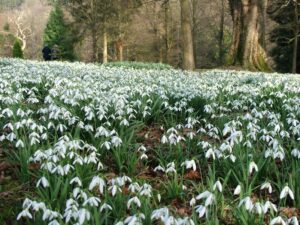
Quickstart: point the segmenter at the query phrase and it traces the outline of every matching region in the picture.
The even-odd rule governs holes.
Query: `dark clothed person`
[[[45,46],[42,51],[44,60],[46,61],[50,61],[51,59],[51,48],[50,50],[49,46]]]

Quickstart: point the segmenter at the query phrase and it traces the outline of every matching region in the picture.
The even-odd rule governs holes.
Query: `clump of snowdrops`
[[[67,224],[114,224],[118,225],[155,224],[298,224],[300,204],[300,77],[292,75],[223,71],[209,71],[200,75],[176,70],[143,70],[101,67],[76,63],[66,63],[58,62],[44,63],[11,59],[0,59],[0,124],[2,128],[0,138],[2,148],[6,149],[11,160],[19,164],[18,177],[24,182],[31,181],[33,194],[23,201],[22,209],[16,219],[27,224],[46,224],[50,225]]]

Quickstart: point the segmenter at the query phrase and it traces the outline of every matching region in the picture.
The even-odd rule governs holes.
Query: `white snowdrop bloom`
[[[164,134],[161,139],[161,143],[164,144],[168,143],[168,139]]]
[[[268,211],[269,210],[274,210],[272,211],[277,212],[277,208],[276,205],[269,201],[266,201],[264,205],[263,206],[263,210],[265,215]]]
[[[211,205],[215,200],[215,197],[213,193],[212,195],[212,193],[208,191],[205,191],[203,192],[197,196],[196,195],[196,200],[206,199],[205,202],[205,206]]]
[[[253,209],[252,210],[256,213],[260,215],[264,213],[264,209],[262,204],[258,202],[257,202],[253,205]]]
[[[111,146],[110,148],[111,144],[111,142],[107,141],[105,141],[101,146],[102,149],[104,147],[108,150],[110,150]]]
[[[22,217],[32,219],[33,218],[31,214],[32,213],[30,213],[28,208],[27,208],[23,210],[18,214],[17,219],[18,220],[20,220]]]
[[[83,204],[83,206],[88,205],[92,207],[98,207],[101,202],[101,200],[97,197],[89,197]]]
[[[275,225],[276,224],[283,225],[287,225],[286,221],[280,216],[276,217],[271,220],[270,225]]]
[[[241,191],[241,186],[239,185],[238,184],[234,191],[234,195],[240,195]]]
[[[104,210],[112,210],[112,208],[109,204],[105,203],[101,205],[103,206],[100,207],[100,212],[102,212]]]
[[[258,167],[255,162],[251,161],[253,162],[250,162],[249,166],[249,170],[247,171],[249,171],[249,175],[251,175],[254,169],[257,173],[258,171]]]
[[[129,189],[131,193],[135,193],[140,191],[141,189],[140,185],[136,182],[133,182],[135,183],[131,183],[128,187],[128,191]]]
[[[148,159],[148,157],[144,152],[140,157],[141,160]]]
[[[173,162],[169,163],[167,165],[166,173],[177,173],[175,166],[175,163]]]
[[[127,205],[128,210],[130,208],[132,203],[136,203],[135,204],[139,209],[141,207],[141,203],[138,197],[136,197],[136,196],[128,200]]]
[[[124,119],[120,122],[120,125],[127,126],[129,126],[129,124],[128,120]]]
[[[288,224],[297,225],[299,225],[299,222],[297,217],[295,216],[291,217],[288,221]]]
[[[112,196],[115,196],[118,191],[121,192],[122,192],[122,190],[119,186],[115,185],[111,185],[113,186],[110,186],[108,190],[111,191]]]
[[[111,142],[113,145],[113,146],[117,147],[121,145],[122,143],[122,142],[121,138],[117,137],[118,136],[113,136],[111,140]]]
[[[132,216],[127,217],[124,221],[125,224],[132,225],[141,225],[143,224],[142,221],[143,220],[145,219],[145,215],[142,213],[137,214]]]
[[[161,172],[165,172],[165,169],[161,166],[160,165],[154,168],[154,172],[161,171]]]
[[[60,225],[60,223],[56,220],[54,220],[49,223],[47,224],[50,225]]]
[[[139,195],[143,196],[152,197],[152,189],[151,185],[147,184],[144,184],[141,188],[140,193],[139,191]]]
[[[296,158],[300,159],[300,151],[297,149],[293,149],[291,153],[293,157],[294,156]]]
[[[18,140],[16,144],[16,147],[18,148],[21,147],[19,148],[24,148],[25,146],[23,141],[22,140]]]
[[[181,166],[185,166],[187,170],[188,169],[194,169],[192,170],[196,171],[196,162],[193,160],[187,160],[181,164]]]
[[[207,150],[205,154],[205,156],[208,160],[209,159],[212,157],[215,161],[216,155],[215,151],[211,148]]]
[[[124,222],[122,221],[120,221],[115,224],[116,225],[124,225]]]
[[[239,204],[238,206],[241,207],[243,204],[245,208],[245,209],[249,211],[253,211],[252,210],[254,206],[252,202],[250,197],[245,197],[247,198],[242,199]]]
[[[266,182],[262,184],[260,189],[263,190],[264,189],[268,189],[268,191],[271,195],[272,191],[272,187],[270,183],[268,182]]]
[[[158,192],[157,196],[158,202],[161,202],[161,196]]]
[[[222,185],[220,181],[218,180],[213,186],[213,188],[214,192],[217,188],[219,192],[222,192]]]
[[[81,208],[78,212],[78,221],[80,225],[84,224],[86,221],[89,221],[91,216],[89,211],[87,209],[83,208]]]
[[[189,204],[191,207],[195,205],[196,203],[196,199],[194,198],[192,198],[189,203]]]
[[[138,151],[145,152],[147,151],[146,147],[143,145],[141,145],[138,149]]]
[[[100,193],[103,194],[104,190],[104,188],[106,185],[105,180],[104,180],[98,176],[94,176],[90,184],[89,185],[89,189],[90,191],[94,189],[96,187],[98,187]]]
[[[32,204],[32,209],[37,212],[37,211],[42,210],[46,210],[46,206],[44,202],[37,202],[33,201]]]
[[[61,214],[59,212],[53,211],[49,209],[47,209],[43,211],[43,215],[42,218],[44,221],[47,220],[52,220],[58,218],[63,218]]]
[[[201,218],[206,215],[207,211],[206,207],[202,205],[199,205],[194,208],[196,208],[196,212],[198,213],[199,218]]]
[[[6,136],[5,135],[1,135],[0,138],[0,142],[4,141],[6,138]]]
[[[47,179],[44,177],[43,177],[39,179],[36,185],[36,187],[39,187],[40,185],[41,183],[44,188],[49,187],[49,183]]]
[[[162,218],[167,216],[168,218],[169,214],[169,209],[167,208],[159,208],[161,209],[157,209],[152,212],[151,217],[152,221],[153,219],[157,219]]]
[[[280,199],[282,199],[286,197],[287,197],[288,194],[289,196],[293,201],[294,199],[294,195],[292,190],[287,186],[285,186],[282,190],[280,194]]]
[[[208,195],[209,197],[212,193],[208,191],[205,191],[203,192],[195,197],[197,198],[195,199],[199,200],[208,198]]]

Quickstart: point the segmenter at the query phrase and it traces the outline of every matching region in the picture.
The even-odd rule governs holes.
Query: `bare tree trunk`
[[[107,49],[108,47],[107,38],[107,34],[106,29],[104,29],[103,34],[103,63],[107,63],[108,61],[108,56],[107,51],[108,53]]]
[[[239,64],[248,69],[268,70],[269,68],[267,64],[266,55],[265,51],[262,46],[261,40],[261,34],[260,30],[261,26],[261,22],[259,19],[259,11],[261,11],[262,2],[258,2],[267,0],[230,0],[230,4],[233,21],[233,40],[231,48],[231,64]]]
[[[165,52],[164,59],[165,63],[169,63],[169,44],[170,46],[169,41],[169,11],[170,5],[169,0],[165,1],[167,2],[164,2],[165,6],[164,4],[164,10],[165,18],[164,16],[165,22],[164,20],[165,30]]]
[[[97,39],[96,28],[93,26],[91,30],[92,42],[92,62],[96,62],[97,60],[97,51],[98,53],[97,46]]]
[[[188,0],[180,0],[181,6],[181,19],[182,37],[182,41],[183,61],[183,66],[182,64],[183,69],[188,70],[193,70],[195,67],[194,57],[193,46],[193,37],[191,24],[191,20],[190,1]]]
[[[264,49],[266,48],[266,35],[267,19],[267,12],[268,4],[268,0],[264,0],[266,1],[262,1],[262,20],[261,27],[262,25],[261,31],[262,33],[261,44]]]
[[[123,50],[124,46],[123,45],[123,40],[120,38],[119,38],[116,44],[117,50],[117,57],[118,61],[123,61]]]
[[[295,37],[293,51],[293,58],[292,73],[297,73],[297,67],[298,51],[298,43],[299,27],[299,19],[298,8],[298,4],[296,0],[295,5],[295,32],[294,30],[295,34]]]
[[[221,11],[219,32],[219,44],[218,42],[219,48],[219,61],[220,65],[223,64],[224,56],[224,28],[225,12],[225,0],[221,0]]]
[[[197,2],[199,0],[192,0],[192,26],[193,42],[193,51],[194,55],[195,67],[199,66],[198,65],[197,48],[198,50],[197,35],[197,17],[196,12],[198,11]]]
[[[230,51],[230,55],[229,53],[230,58],[228,63],[234,65],[238,63],[238,58],[241,58],[238,56],[239,50],[240,40],[241,36],[242,24],[242,4],[240,0],[230,0],[229,2],[230,4],[231,14],[233,22],[233,33],[231,46]]]

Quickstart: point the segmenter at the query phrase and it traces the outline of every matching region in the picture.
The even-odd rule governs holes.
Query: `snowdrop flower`
[[[192,198],[189,203],[189,204],[191,207],[195,205],[196,203],[196,199],[194,198]]]
[[[87,205],[87,204],[91,206],[92,207],[98,207],[99,205],[100,202],[101,204],[101,200],[97,197],[89,197],[83,204],[83,206]]]
[[[254,169],[257,173],[258,172],[258,168],[255,162],[252,161],[249,166],[249,175],[251,175]]]
[[[220,181],[219,180],[214,184],[213,188],[214,192],[217,188],[219,192],[222,192],[222,185]]]
[[[62,218],[62,215],[59,213],[55,211],[49,210],[51,209],[47,209],[45,210],[44,210],[42,218],[44,221],[47,220],[52,220],[58,218]]]
[[[122,143],[122,142],[121,138],[117,137],[118,136],[113,136],[111,140],[111,142],[115,147],[119,147]]]
[[[262,190],[264,189],[268,189],[268,191],[271,195],[272,191],[272,187],[270,183],[269,182],[265,182],[264,185],[263,183],[260,189]]]
[[[282,199],[286,197],[288,194],[289,196],[293,201],[294,199],[294,195],[291,189],[287,186],[285,186],[282,190],[280,194],[280,199]]]
[[[91,191],[92,190],[96,187],[100,188],[99,189],[99,191],[102,195],[104,191],[104,188],[106,185],[104,180],[98,176],[94,176],[89,186],[89,190]]]
[[[139,209],[141,207],[141,203],[139,199],[135,196],[135,197],[132,198],[128,200],[127,205],[128,210],[133,202],[134,203],[135,203]]]
[[[212,157],[214,161],[216,157],[216,155],[215,151],[211,148],[210,148],[206,151],[205,156],[208,160],[209,159]]]
[[[112,196],[115,196],[117,192],[117,191],[122,192],[122,190],[119,186],[115,185],[113,185],[109,187],[109,189],[111,192]]]
[[[161,143],[164,144],[168,143],[168,139],[164,134],[161,139]]]
[[[32,219],[33,218],[31,214],[32,213],[30,213],[28,208],[25,209],[18,214],[17,219],[18,220],[20,220],[22,217]]]
[[[85,222],[90,220],[90,216],[91,216],[89,211],[87,209],[83,208],[79,210],[78,213],[78,219],[79,219],[78,221],[80,225],[84,224]]]
[[[198,212],[199,218],[201,218],[205,215],[207,211],[206,207],[202,205],[199,205],[195,207],[196,209],[197,214]]]
[[[142,220],[146,219],[145,218],[145,215],[141,213],[139,214],[127,217],[124,222],[125,224],[132,225],[142,225]]]
[[[141,160],[148,159],[148,157],[144,152],[140,157]]]
[[[112,208],[109,204],[105,203],[100,207],[100,212],[102,212],[104,210],[109,209],[107,210],[112,210]]]
[[[161,171],[161,172],[165,172],[165,169],[161,166],[160,165],[154,168],[154,172]]]
[[[283,220],[284,219],[280,216],[277,217],[272,219],[270,223],[270,225],[275,225],[276,224],[283,225],[287,225],[287,223]]]
[[[188,169],[194,169],[192,170],[196,171],[196,164],[194,160],[186,160],[185,162],[181,164],[181,166],[185,166],[187,170]]]
[[[16,147],[18,148],[21,147],[19,148],[24,148],[25,145],[24,144],[22,140],[18,140],[16,144]]]
[[[263,213],[264,213],[263,206],[261,203],[258,202],[254,204],[253,207],[253,211],[260,215]]]
[[[241,192],[241,187],[239,184],[235,189],[234,191],[234,195],[239,195]]]
[[[167,165],[166,173],[177,173],[176,169],[175,168],[175,163],[173,162],[169,163]]]
[[[269,201],[266,201],[264,205],[263,206],[263,210],[265,215],[267,213],[269,209],[275,211],[273,212],[277,212],[277,208],[276,205]]]
[[[157,196],[158,202],[161,202],[161,196],[158,192]]]
[[[250,211],[252,210],[254,206],[250,198],[251,197],[247,197],[243,199],[242,199],[239,204],[238,206],[241,207],[243,205],[244,205],[246,210]]]
[[[298,218],[295,216],[291,217],[288,221],[288,224],[297,225],[299,225]]]
[[[49,183],[47,179],[44,177],[43,177],[39,179],[36,185],[36,187],[39,187],[40,185],[41,183],[44,188],[49,187]]]
[[[215,201],[215,197],[213,193],[212,195],[212,193],[208,191],[205,191],[197,196],[196,197],[197,200],[206,199],[205,202],[205,206],[209,206],[210,205]]]
[[[54,220],[52,221],[47,225],[60,225],[60,223],[56,220]]]

